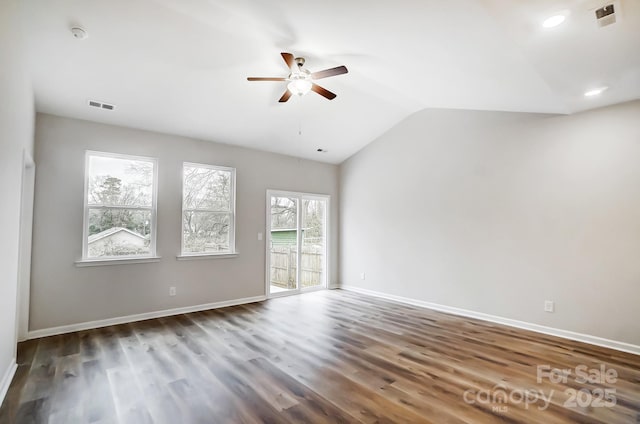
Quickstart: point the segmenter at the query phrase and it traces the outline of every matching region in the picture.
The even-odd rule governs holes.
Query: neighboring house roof
[[[101,239],[115,234],[121,231],[124,231],[130,234],[138,237],[142,239],[146,239],[147,238],[126,228],[120,227],[115,227],[108,229],[96,234],[92,235],[88,237],[88,242],[89,244]]]

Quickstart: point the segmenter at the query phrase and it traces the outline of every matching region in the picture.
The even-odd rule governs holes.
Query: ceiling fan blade
[[[250,81],[285,81],[288,79],[281,77],[248,77],[247,80]]]
[[[290,53],[282,52],[281,54],[288,67],[291,69],[293,69],[294,65],[294,55]]]
[[[311,90],[317,93],[330,100],[334,99],[337,95],[316,84],[312,84]]]
[[[344,66],[340,66],[338,67],[332,68],[312,73],[311,74],[311,78],[314,79],[320,79],[337,75],[348,73],[348,69]]]
[[[291,91],[287,89],[280,99],[279,98],[279,102],[287,102],[292,95],[292,93]]]

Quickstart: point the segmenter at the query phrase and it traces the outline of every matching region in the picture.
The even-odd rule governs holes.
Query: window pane
[[[141,160],[128,159],[91,155],[89,159],[88,194],[88,205],[125,206],[151,207],[153,190],[153,162]]]
[[[132,256],[141,255],[150,255],[151,225],[151,210],[110,209],[89,208],[88,237],[88,258],[103,257]]]
[[[297,229],[297,199],[285,197],[273,196],[271,199],[271,228],[279,230],[290,229]]]
[[[230,214],[223,214],[207,212],[184,211],[183,216],[183,238],[184,236],[183,249],[183,253],[209,253],[230,252]]]
[[[325,285],[325,262],[326,242],[325,238],[326,210],[326,200],[316,200],[304,199],[302,202],[302,242],[301,265],[301,288],[310,287]]]
[[[232,171],[215,169],[207,167],[202,167],[184,164],[184,171],[183,198],[183,209],[205,209],[217,211],[231,211],[232,197]]]

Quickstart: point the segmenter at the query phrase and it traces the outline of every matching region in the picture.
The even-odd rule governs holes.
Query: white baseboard
[[[346,290],[407,304],[430,309],[455,315],[478,319],[536,332],[568,339],[617,350],[638,355],[640,355],[640,346],[627,343],[561,329],[554,328],[492,315],[439,304],[388,294],[382,292],[374,291],[350,285],[343,285],[339,288]]]
[[[251,297],[231,300],[198,305],[171,309],[153,312],[125,316],[101,320],[92,321],[49,328],[30,331],[27,337],[29,339],[33,339],[74,332],[139,321],[188,313],[220,308],[258,302],[266,300],[265,295]]]
[[[0,381],[0,406],[2,403],[6,395],[13,378],[17,369],[17,364],[15,358],[13,358]]]

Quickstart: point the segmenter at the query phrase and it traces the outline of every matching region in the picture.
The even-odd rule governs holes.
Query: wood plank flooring
[[[332,290],[270,300],[265,302],[139,322],[29,341],[19,345],[18,370],[0,411],[0,423],[172,423],[548,423],[640,423],[640,357],[629,354],[480,321],[458,317],[339,290]],[[576,381],[576,366],[616,371],[616,381],[594,382]],[[572,370],[565,382],[537,381],[537,366]],[[540,393],[551,399],[547,407],[541,399]],[[608,400],[616,406],[598,406]]]

